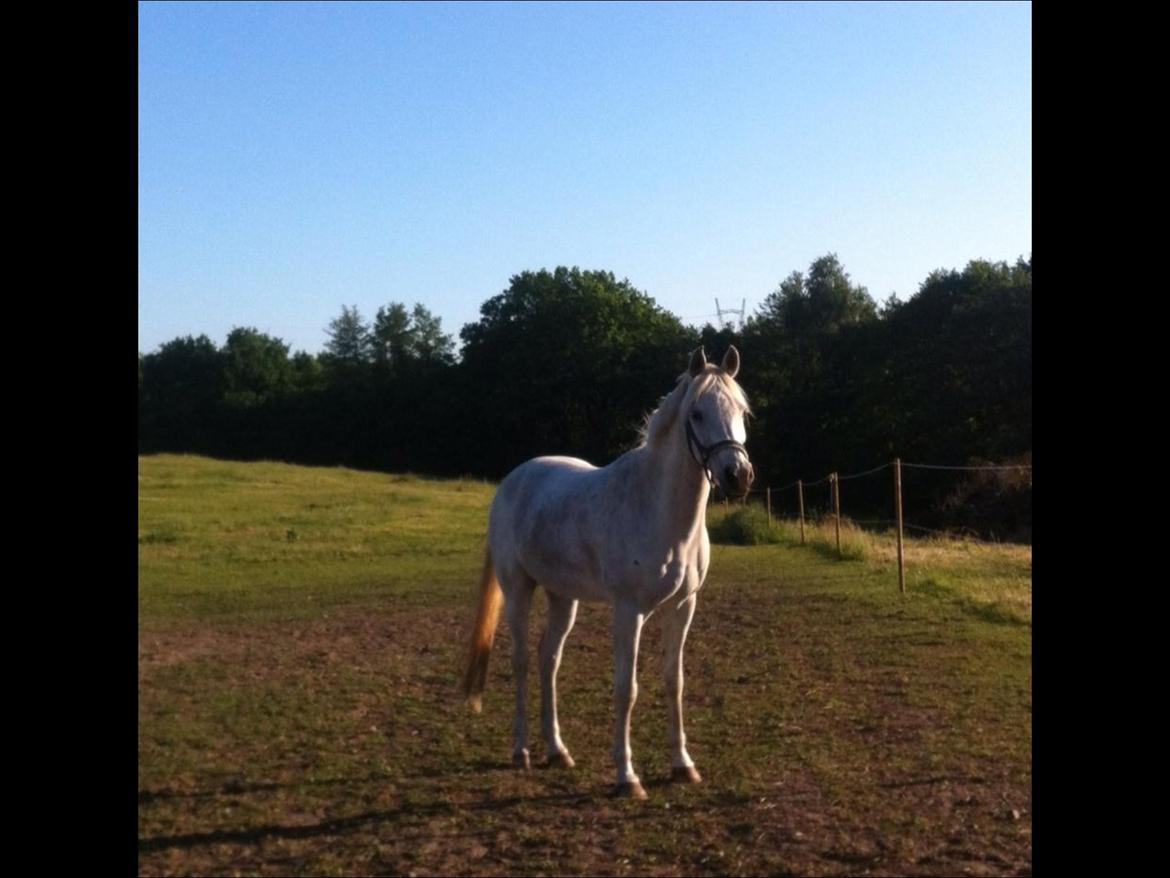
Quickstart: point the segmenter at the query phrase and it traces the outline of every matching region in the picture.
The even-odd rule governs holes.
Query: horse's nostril
[[[726,480],[729,484],[733,484],[737,482],[737,476],[736,467],[730,465],[725,468],[725,476]]]

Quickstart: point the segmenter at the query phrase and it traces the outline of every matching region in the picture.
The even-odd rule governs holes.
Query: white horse
[[[513,639],[513,669],[516,692],[513,726],[513,763],[530,767],[525,709],[528,661],[527,635],[531,597],[538,582],[548,594],[548,626],[539,644],[542,732],[549,764],[572,767],[573,761],[560,736],[556,710],[556,677],[565,640],[574,623],[579,599],[613,603],[616,793],[642,799],[647,796],[631,763],[630,718],[637,693],[636,668],[640,635],[645,619],[661,606],[664,636],[664,675],[670,706],[668,724],[673,780],[696,783],[702,780],[687,752],[682,715],[683,645],[708,568],[710,545],[704,516],[710,487],[717,480],[728,495],[742,496],[755,478],[744,444],[747,401],[735,379],[741,358],[730,346],[719,368],[707,362],[701,347],[693,353],[688,370],[645,423],[643,443],[602,469],[572,457],[540,457],[520,465],[501,482],[491,507],[479,605],[463,689],[473,710],[480,711],[489,655],[503,602]]]

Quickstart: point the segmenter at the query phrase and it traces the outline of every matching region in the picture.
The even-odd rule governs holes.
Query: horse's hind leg
[[[556,677],[562,656],[563,644],[574,623],[578,605],[577,601],[546,592],[548,599],[548,626],[542,636],[539,648],[539,666],[541,686],[541,715],[542,735],[545,741],[547,758],[550,765],[573,767],[574,763],[560,736],[556,704]]]
[[[513,642],[512,663],[515,688],[515,710],[513,722],[513,764],[526,769],[530,767],[530,757],[527,744],[526,701],[528,661],[528,629],[530,606],[536,582],[521,570],[499,571],[501,584],[506,596],[505,611]]]

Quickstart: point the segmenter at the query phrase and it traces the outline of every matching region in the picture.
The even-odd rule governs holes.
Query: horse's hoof
[[[521,768],[528,771],[531,767],[530,755],[528,749],[524,749],[517,753],[513,753],[512,762],[514,767]]]
[[[672,769],[671,778],[671,782],[676,783],[685,783],[694,784],[701,783],[702,779],[701,776],[694,766],[677,766]]]
[[[617,784],[612,793],[614,797],[644,800],[648,798],[647,794],[639,781],[633,781]]]
[[[570,769],[575,767],[575,763],[568,751],[554,753],[549,755],[547,761],[547,767],[552,768],[565,768]]]

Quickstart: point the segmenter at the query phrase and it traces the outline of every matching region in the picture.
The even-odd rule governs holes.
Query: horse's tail
[[[478,714],[482,708],[481,695],[485,687],[488,661],[503,601],[503,593],[494,570],[490,547],[485,549],[485,559],[481,578],[478,610],[470,644],[469,660],[463,684],[463,692],[471,709]]]

